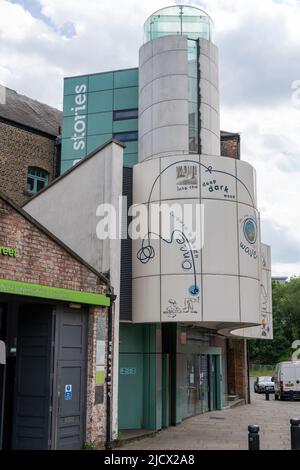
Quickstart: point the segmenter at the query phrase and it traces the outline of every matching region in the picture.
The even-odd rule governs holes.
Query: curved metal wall
[[[260,320],[260,234],[259,215],[257,211],[255,172],[252,166],[247,163],[226,158],[208,157],[196,155],[178,156],[156,158],[140,163],[134,167],[134,191],[133,200],[136,207],[149,214],[155,205],[178,204],[182,207],[186,204],[194,210],[202,204],[202,214],[200,230],[204,241],[202,249],[191,250],[190,239],[184,220],[180,221],[184,235],[170,231],[169,238],[161,231],[166,220],[166,214],[160,219],[159,234],[154,226],[152,216],[147,218],[141,232],[142,239],[133,240],[133,322],[196,322],[206,326],[219,329],[229,327],[234,328],[258,324]],[[174,209],[169,208],[169,213]]]
[[[139,161],[155,157],[184,154],[189,154],[189,82],[188,59],[188,40],[186,36],[165,36],[149,41],[140,48],[139,59]],[[199,110],[199,135],[202,154],[220,156],[220,128],[219,103],[218,52],[217,47],[206,39],[199,39],[199,72],[198,76]]]

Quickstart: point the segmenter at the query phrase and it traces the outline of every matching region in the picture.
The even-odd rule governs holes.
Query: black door
[[[55,409],[54,434],[54,448],[59,449],[81,449],[83,444],[85,427],[85,395],[87,352],[87,313],[83,310],[76,310],[62,307],[57,311],[56,320],[56,394],[54,407]]]
[[[50,431],[51,369],[52,320],[52,307],[47,305],[31,304],[20,307],[18,323],[17,355],[14,412],[13,434],[12,445],[13,449],[27,450],[44,450],[50,447],[49,435]]]

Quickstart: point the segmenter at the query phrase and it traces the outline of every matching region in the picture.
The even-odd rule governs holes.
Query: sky
[[[220,61],[221,129],[241,133],[241,158],[254,166],[257,171],[258,200],[262,223],[262,241],[272,246],[272,275],[277,276],[300,275],[300,29],[300,2],[295,0],[202,0],[169,2],[161,0],[0,0],[0,84],[55,107],[62,108],[63,77],[138,66],[138,50],[143,41],[143,24],[147,17],[156,10],[175,3],[190,4],[202,8],[210,14],[215,24],[215,42],[219,49]]]

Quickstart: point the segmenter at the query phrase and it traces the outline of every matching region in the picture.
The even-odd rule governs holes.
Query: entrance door
[[[119,412],[119,430],[132,429],[143,429],[143,378],[144,374],[143,361],[143,354],[123,353],[120,356],[120,361],[119,366],[120,370],[119,379],[119,404],[118,408]]]
[[[50,446],[49,436],[50,420],[51,385],[50,381],[51,363],[52,328],[52,306],[32,304],[20,307],[18,319],[17,356],[14,411],[12,448],[23,450],[47,450]]]
[[[56,355],[55,359],[56,371],[56,382],[55,387],[57,391],[53,407],[55,411],[53,433],[53,448],[58,449],[81,449],[83,445],[85,426],[85,407],[86,395],[85,391],[86,377],[87,351],[87,313],[83,310],[76,310],[62,307],[57,311],[56,320]]]

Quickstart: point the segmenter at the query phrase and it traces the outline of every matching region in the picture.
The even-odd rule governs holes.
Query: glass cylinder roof
[[[194,39],[203,38],[212,41],[213,39],[213,22],[208,14],[202,10],[195,7],[183,5],[177,5],[175,6],[167,7],[157,11],[150,16],[146,21],[144,25],[144,42],[147,42],[158,37],[170,35],[185,35],[190,39]]]

